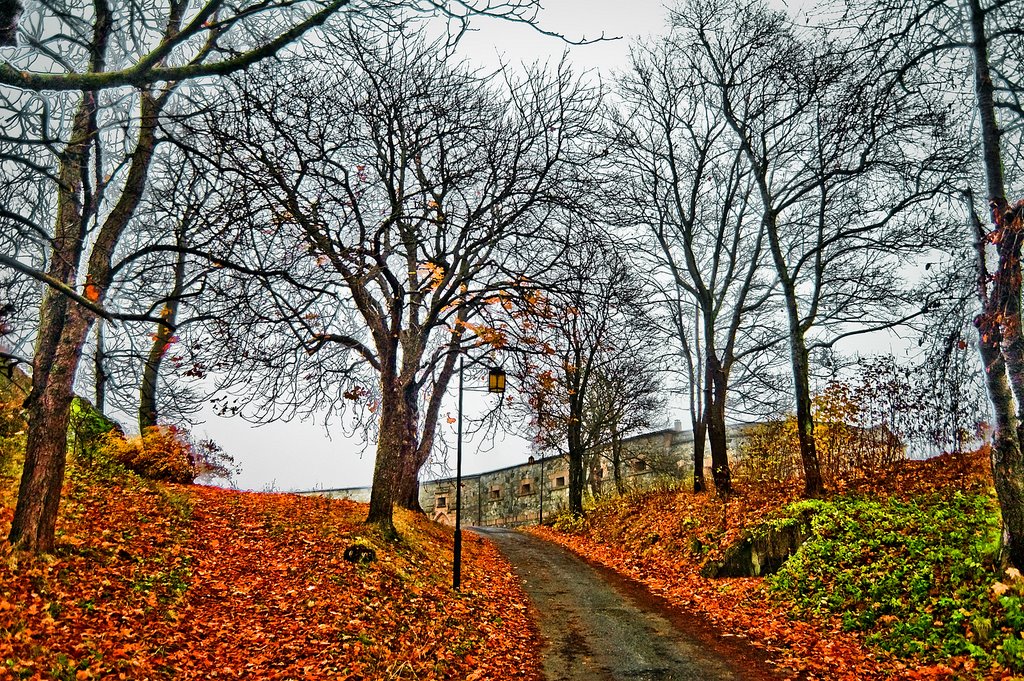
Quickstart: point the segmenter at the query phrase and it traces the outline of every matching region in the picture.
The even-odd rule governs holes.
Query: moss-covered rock
[[[701,574],[706,577],[754,577],[775,574],[811,535],[811,519],[816,511],[813,506],[799,511],[795,516],[778,519],[767,522],[752,530],[743,532],[739,540],[727,548],[721,560],[709,561],[702,567]]]

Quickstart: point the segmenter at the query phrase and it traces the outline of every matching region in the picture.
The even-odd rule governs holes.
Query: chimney
[[[674,420],[673,429],[676,432],[682,432],[683,428],[682,421],[678,419]]]

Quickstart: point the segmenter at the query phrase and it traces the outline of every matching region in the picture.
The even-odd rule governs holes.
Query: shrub
[[[212,439],[193,441],[190,452],[192,464],[195,471],[195,479],[208,479],[222,478],[228,480],[239,470],[235,463],[233,457],[228,454]]]
[[[739,448],[740,460],[736,466],[737,477],[760,486],[784,481],[801,473],[801,469],[795,417],[789,416],[759,423],[749,428]]]
[[[172,426],[158,426],[151,428],[147,428],[141,436],[126,437],[120,433],[113,431],[106,436],[103,447],[105,453],[131,470],[147,478],[182,483],[194,482],[195,474],[189,454],[190,444],[186,438],[182,437],[179,430]]]
[[[891,465],[904,458],[905,449],[904,440],[892,429],[893,417],[888,411],[886,419],[880,417],[872,401],[859,389],[855,390],[845,383],[833,382],[813,399],[816,445],[823,474],[832,481],[870,475]],[[898,407],[892,407],[899,419],[907,415],[909,406],[901,412]]]
[[[581,514],[563,511],[556,518],[554,524],[554,528],[559,531],[568,534],[583,534],[587,529],[587,523],[585,517]]]
[[[822,474],[829,483],[872,475],[902,459],[905,451],[903,443],[884,422],[874,422],[870,416],[871,411],[847,384],[834,382],[813,398],[815,442]],[[755,483],[776,483],[802,473],[796,416],[788,415],[750,427],[740,448],[741,461],[737,466],[737,476]]]
[[[983,663],[996,661],[1019,672],[1024,670],[1024,645],[1019,635],[1024,628],[1024,579],[1013,569],[1000,581],[996,565],[999,543],[999,515],[990,496],[957,492],[916,497],[912,500],[843,498],[818,503],[812,523],[813,535],[768,583],[778,598],[792,602],[794,614],[839,617],[845,629],[867,632],[867,642],[901,655],[919,654],[937,660],[945,656],[969,655]]]
[[[103,450],[105,454],[138,474],[151,479],[190,484],[200,477],[222,477],[229,478],[234,471],[232,458],[211,440],[193,441],[186,430],[175,426],[164,425],[146,429],[141,436],[126,437],[117,431],[108,432],[103,442]]]

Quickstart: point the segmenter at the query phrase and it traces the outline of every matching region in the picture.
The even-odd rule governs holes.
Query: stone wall
[[[568,462],[565,456],[550,456],[480,474],[464,475],[462,479],[462,526],[499,526],[514,527],[552,518],[568,508]],[[673,486],[692,478],[693,433],[679,429],[661,430],[625,439],[620,469],[625,490],[630,491]],[[454,525],[456,502],[454,477],[421,482],[420,504],[429,517],[440,523]],[[592,461],[592,466],[584,472],[588,480],[584,498],[611,496],[617,494],[609,452],[601,451]],[[367,503],[370,497],[369,486],[299,492],[306,495],[318,495]],[[737,440],[742,438],[742,426],[728,429],[730,458],[734,460]],[[710,466],[710,451],[705,452],[706,463]],[[710,467],[705,471],[710,481]]]
[[[467,526],[499,526],[514,527],[552,518],[568,507],[568,461],[563,455],[539,459],[530,458],[526,463],[479,474],[463,476],[462,495],[462,525]],[[625,440],[620,468],[625,491],[674,486],[692,478],[693,435],[691,431],[665,429]],[[456,501],[454,477],[422,482],[420,492],[420,503],[425,512],[437,522],[453,525]],[[610,454],[602,451],[586,474],[588,480],[584,498],[616,495],[616,491]],[[734,458],[736,440],[742,436],[742,428],[736,427],[729,431],[730,457]],[[706,471],[710,480],[710,467]]]
[[[361,503],[369,503],[371,491],[371,487],[354,487],[350,488],[344,488],[302,491],[296,493],[305,496],[324,496],[329,498],[346,499]]]

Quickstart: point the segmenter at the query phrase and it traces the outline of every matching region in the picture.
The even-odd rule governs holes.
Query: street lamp
[[[501,368],[490,368],[488,375],[488,392],[501,394],[505,392],[506,374]]]
[[[461,581],[461,555],[462,543],[461,520],[462,480],[462,443],[463,393],[465,389],[463,383],[464,360],[460,356],[459,373],[458,414],[457,436],[456,511],[454,542],[453,580],[453,590],[459,590]],[[487,392],[500,394],[504,393],[506,381],[506,374],[502,369],[494,367],[489,370]]]

